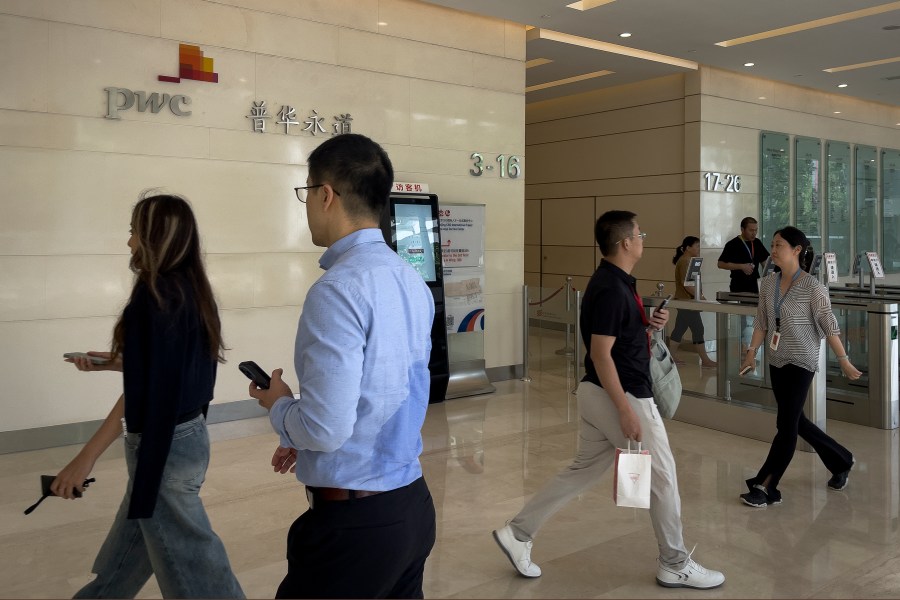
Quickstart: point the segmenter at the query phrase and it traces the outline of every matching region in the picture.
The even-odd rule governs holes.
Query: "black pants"
[[[795,452],[798,435],[812,446],[828,470],[835,475],[850,469],[852,462],[852,453],[838,443],[805,417],[803,407],[814,373],[795,365],[788,365],[781,367],[769,366],[773,392],[777,403],[777,432],[771,446],[767,459],[754,480],[748,480],[749,484],[762,484],[770,476],[768,487],[770,492],[776,489]]]
[[[423,477],[405,487],[373,496],[343,501],[318,503],[295,521],[289,531],[287,548],[288,572],[278,589],[276,598],[423,598],[422,582],[425,562],[435,542],[435,513],[433,501]]]
[[[680,343],[686,330],[690,327],[692,340],[694,344],[704,344],[704,328],[700,312],[691,310],[679,309],[677,313],[675,324],[670,336],[671,340],[676,343]]]

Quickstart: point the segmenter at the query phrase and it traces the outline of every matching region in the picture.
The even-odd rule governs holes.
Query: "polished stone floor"
[[[900,460],[897,431],[884,431],[829,420],[828,431],[855,452],[857,463],[845,492],[826,491],[827,472],[814,455],[798,452],[782,483],[783,505],[754,510],[738,502],[745,478],[755,473],[768,450],[768,444],[674,421],[666,423],[678,467],[686,542],[698,562],[726,573],[725,585],[712,591],[671,590],[655,585],[656,546],[647,511],[613,506],[611,472],[547,523],[534,545],[533,558],[543,569],[543,577],[531,580],[518,577],[489,534],[517,512],[524,500],[570,460],[576,444],[574,379],[565,357],[558,355],[559,336],[531,337],[531,382],[511,381],[496,383],[497,393],[431,405],[423,432],[426,447],[421,460],[438,512],[438,541],[425,570],[425,594],[434,598],[715,598],[900,598]],[[67,502],[51,497],[30,517],[21,512],[39,496],[38,475],[54,473],[78,450],[73,446],[0,456],[0,598],[68,598],[88,579],[91,564],[113,518],[126,481],[121,448],[114,447],[95,465],[96,482],[81,501]],[[212,425],[212,461],[202,495],[215,529],[225,543],[235,571],[249,598],[271,598],[285,570],[285,537],[290,523],[307,506],[302,488],[292,476],[274,474],[268,464],[277,440],[264,418]],[[152,578],[139,597],[160,597]]]

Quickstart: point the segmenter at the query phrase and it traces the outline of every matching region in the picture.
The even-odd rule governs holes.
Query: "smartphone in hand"
[[[110,359],[102,357],[90,355],[84,352],[68,352],[63,354],[64,358],[67,359],[73,360],[76,358],[83,358],[87,359],[92,363],[98,365],[102,365],[110,363]]]
[[[740,370],[739,375],[743,376],[752,371],[754,367],[751,365],[749,365]]]
[[[656,313],[666,308],[668,304],[673,297],[673,295],[669,294],[661,303],[658,307],[655,308],[653,312]]]
[[[264,371],[253,361],[245,361],[238,365],[239,369],[259,388],[264,389],[269,389],[271,380],[271,377]]]

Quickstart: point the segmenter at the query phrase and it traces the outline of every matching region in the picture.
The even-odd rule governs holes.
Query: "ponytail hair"
[[[798,257],[799,261],[799,266],[803,271],[808,272],[811,268],[815,253],[810,241],[802,231],[795,227],[791,226],[787,226],[776,231],[773,235],[778,235],[793,247],[800,247],[801,251]]]
[[[699,237],[693,236],[688,236],[683,239],[682,244],[675,249],[675,254],[672,260],[672,264],[676,264],[683,255],[688,247],[690,247],[700,241]]]

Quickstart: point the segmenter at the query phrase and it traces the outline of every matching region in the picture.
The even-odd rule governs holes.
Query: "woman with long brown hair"
[[[130,266],[136,277],[130,299],[113,330],[112,352],[89,352],[91,356],[109,361],[98,366],[87,358],[70,359],[80,371],[122,370],[124,391],[102,425],[73,460],[59,473],[50,488],[59,496],[72,499],[100,456],[123,432],[129,480],[120,509],[91,570],[98,576],[78,592],[75,598],[134,597],[151,575],[155,575],[164,598],[243,598],[243,592],[232,571],[223,544],[212,529],[199,495],[209,461],[209,442],[205,417],[213,392],[218,362],[224,362],[224,348],[217,306],[203,264],[197,224],[189,204],[178,196],[145,193],[133,209],[128,244],[131,250]]]

